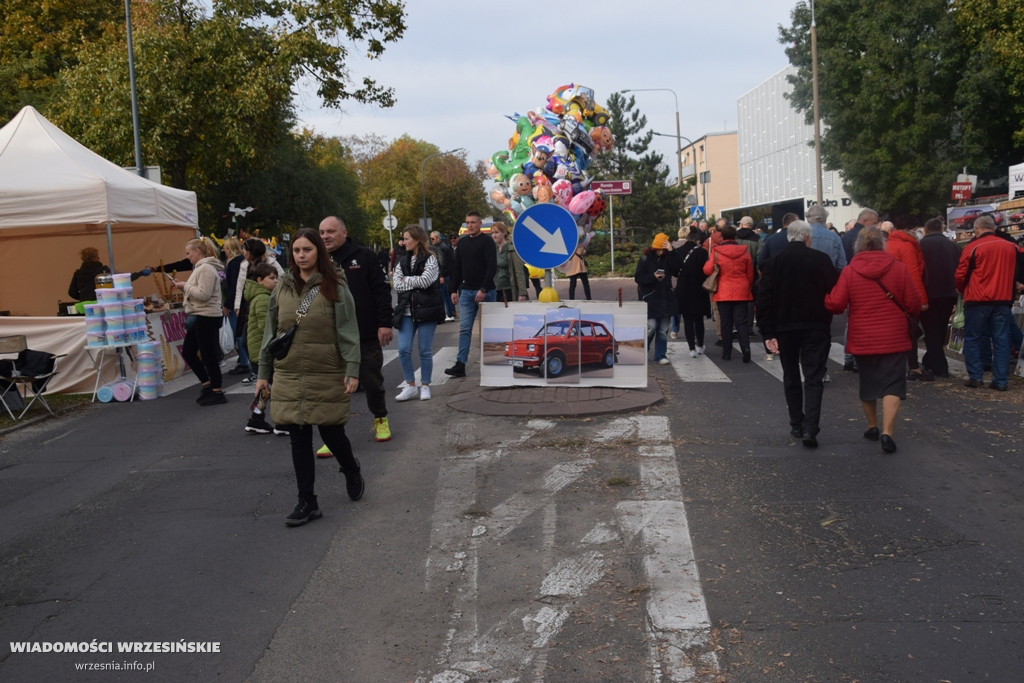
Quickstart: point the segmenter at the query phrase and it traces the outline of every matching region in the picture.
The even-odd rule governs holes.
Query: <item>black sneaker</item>
[[[208,406],[221,404],[225,404],[228,402],[223,392],[224,391],[215,391],[211,390],[209,394],[201,397],[197,402],[202,406]]]
[[[466,377],[465,365],[464,363],[457,361],[452,367],[444,370],[445,374],[454,377]]]
[[[213,392],[212,388],[208,385],[202,387],[199,395],[196,399],[196,402],[200,404]]]
[[[244,374],[248,375],[251,374],[251,369],[247,366],[238,364],[227,373],[230,375],[235,375]]]
[[[298,504],[293,511],[286,518],[285,522],[287,526],[300,526],[314,520],[322,517],[322,513],[319,509],[315,495],[311,500],[306,500],[300,497]]]
[[[254,383],[258,378],[258,376],[254,374],[251,374],[241,380],[241,383],[247,385]]]
[[[346,485],[347,493],[352,501],[358,501],[363,495],[365,488],[365,484],[361,474],[361,470],[359,460],[355,459],[357,470],[353,473],[345,473],[343,469],[338,469],[346,476]]]
[[[274,429],[265,419],[263,415],[257,415],[253,414],[249,419],[244,429],[245,431],[250,433],[265,434],[271,433]]]

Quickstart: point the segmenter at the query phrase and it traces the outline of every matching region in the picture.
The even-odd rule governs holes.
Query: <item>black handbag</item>
[[[297,311],[297,321],[288,329],[274,337],[267,345],[268,353],[276,359],[281,360],[285,358],[289,352],[300,320],[305,316],[313,300],[319,292],[319,286],[314,286],[306,295],[302,300]]]

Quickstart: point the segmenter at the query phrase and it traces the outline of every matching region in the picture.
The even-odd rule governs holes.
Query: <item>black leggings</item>
[[[288,426],[290,436],[292,456],[299,496],[304,499],[311,500],[315,494],[314,488],[316,468],[312,437],[312,425],[294,426]],[[354,457],[351,444],[345,432],[344,425],[319,425],[318,429],[322,439],[340,464],[342,472],[349,474],[359,472],[359,467]]]
[[[580,273],[569,277],[569,300],[575,299],[575,294],[577,279],[578,279],[582,282],[584,295],[586,300],[591,300],[591,295],[588,276],[587,273]]]
[[[683,314],[682,317],[684,333],[690,350],[695,350],[695,347],[703,347],[705,334],[704,317],[702,313],[698,313],[691,315]]]
[[[195,316],[195,321],[186,333],[182,346],[181,355],[202,384],[209,383],[211,388],[219,390],[222,386],[222,377],[219,364],[219,360],[222,354],[219,339],[222,317]]]

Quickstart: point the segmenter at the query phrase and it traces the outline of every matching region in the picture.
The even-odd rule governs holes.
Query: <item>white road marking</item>
[[[670,355],[669,359],[679,379],[685,382],[731,382],[727,375],[705,354],[698,355],[696,358],[692,358],[685,352]]]

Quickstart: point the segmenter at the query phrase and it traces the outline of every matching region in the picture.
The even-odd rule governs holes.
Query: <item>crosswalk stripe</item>
[[[727,383],[732,381],[710,358],[703,354],[699,355],[695,358],[690,358],[688,352],[681,354],[677,353],[669,357],[672,366],[680,380],[687,382],[716,382]]]

